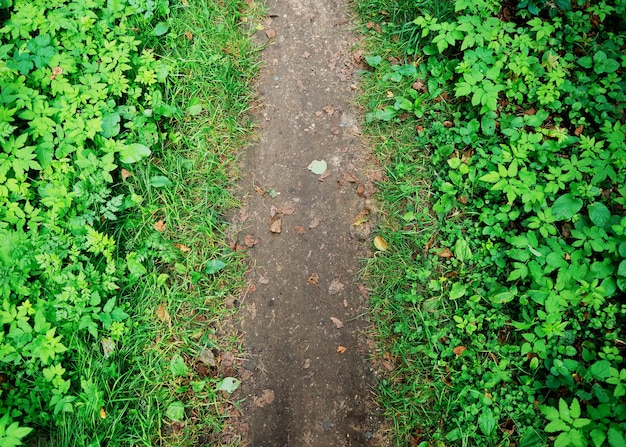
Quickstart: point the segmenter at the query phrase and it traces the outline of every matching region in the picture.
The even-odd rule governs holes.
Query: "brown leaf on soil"
[[[255,190],[259,195],[264,196],[265,192],[263,189],[258,186],[253,184],[253,186]]]
[[[157,306],[156,311],[156,313],[155,311],[156,316],[161,322],[168,323],[171,321],[170,316],[166,308],[166,303],[162,303]]]
[[[305,228],[302,226],[296,225],[294,228],[296,232],[298,235],[302,235],[305,234]]]
[[[182,253],[187,253],[191,251],[191,248],[183,244],[177,243],[173,243],[174,247],[178,249]]]
[[[350,183],[356,183],[358,182],[358,178],[353,174],[351,172],[348,172],[344,173],[344,180]]]
[[[339,132],[339,127],[335,125],[334,124],[331,128],[331,134],[334,135],[339,135],[340,131]]]
[[[364,197],[365,193],[365,186],[363,184],[359,184],[357,188],[357,193],[360,197]]]
[[[454,123],[451,121],[447,120],[443,122],[443,125],[448,128],[450,128],[454,126]]]
[[[276,37],[276,32],[275,30],[270,28],[265,30],[265,33],[268,39],[272,39]]]
[[[344,346],[341,345],[337,347],[336,352],[340,354],[344,354],[347,350],[348,349]]]
[[[256,290],[256,285],[254,284],[250,284],[247,291],[249,294],[253,294]]]
[[[424,248],[424,252],[426,252],[427,253],[432,247],[434,243],[435,239],[435,235],[433,235],[425,245]]]
[[[457,356],[460,356],[466,349],[466,347],[464,346],[458,346],[453,349],[453,353]]]
[[[442,249],[438,254],[439,257],[447,258],[448,259],[454,256],[450,249],[446,247],[447,248]]]
[[[584,125],[582,124],[576,128],[574,132],[574,133],[576,136],[580,136],[582,133],[584,129]]]
[[[369,299],[369,294],[367,288],[362,284],[358,284],[358,288],[360,293],[366,300]]]
[[[328,115],[332,116],[334,114],[335,110],[331,105],[326,105],[328,106],[323,107],[323,111],[325,111]]]
[[[132,174],[131,172],[123,168],[121,170],[121,176],[123,180],[125,180],[131,176]]]
[[[309,229],[313,229],[320,225],[320,220],[318,217],[314,217],[308,225]]]
[[[331,320],[337,329],[343,328],[344,326],[343,322],[340,320],[334,317],[330,317]]]
[[[319,285],[319,276],[315,273],[311,273],[311,274],[307,280],[307,284]]]
[[[251,248],[256,245],[259,241],[259,239],[255,239],[252,235],[248,234],[244,236],[244,244],[249,248]]]
[[[278,212],[278,208],[277,210],[276,206],[272,205],[270,208],[270,217],[274,217]]]
[[[193,38],[193,34],[188,30],[186,30],[185,33],[186,38],[191,41]]]
[[[269,224],[270,230],[273,233],[277,233],[275,234],[281,233],[282,223],[280,216],[276,214],[270,220]]]
[[[253,402],[257,407],[262,408],[273,403],[275,399],[275,392],[270,389],[265,389],[260,393],[263,393],[259,396],[254,396]]]
[[[536,110],[535,108],[531,108],[525,111],[524,110],[524,115],[535,115],[537,111]]]
[[[368,178],[372,181],[377,182],[383,181],[385,176],[384,175],[383,171],[381,169],[377,169],[377,170],[370,171],[368,174]]]
[[[328,292],[331,296],[340,292],[344,289],[344,284],[341,283],[338,279],[334,279],[329,286]]]
[[[269,279],[261,275],[259,277],[259,283],[263,284],[265,285],[269,283]]]
[[[356,217],[352,225],[359,226],[363,224],[369,220],[371,216],[371,210],[369,207],[365,207]]]
[[[323,112],[321,111],[316,111],[315,113],[316,117],[321,117],[323,114]]]
[[[166,225],[165,221],[161,220],[160,220],[154,223],[154,229],[159,232],[161,232],[165,231],[166,227]]]
[[[330,174],[330,170],[327,169],[322,175],[318,177],[318,181],[319,181],[323,182]]]

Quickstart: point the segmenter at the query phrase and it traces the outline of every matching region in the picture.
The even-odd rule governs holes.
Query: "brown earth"
[[[361,260],[368,255],[362,241],[370,242],[369,231],[375,217],[374,207],[368,199],[373,191],[372,180],[380,179],[380,171],[362,171],[370,157],[360,138],[359,122],[353,102],[361,56],[352,49],[356,43],[347,6],[342,0],[270,0],[267,5],[270,15],[258,37],[267,45],[258,87],[260,104],[255,113],[259,128],[260,140],[243,155],[242,187],[245,205],[236,219],[239,245],[248,247],[251,258],[250,287],[241,301],[241,323],[246,354],[239,375],[244,381],[234,399],[243,399],[244,445],[259,447],[305,446],[324,447],[384,445],[372,393],[375,377],[367,359],[371,345],[364,334],[367,327],[367,290],[356,282]],[[314,159],[327,162],[327,170],[319,176],[307,168]]]

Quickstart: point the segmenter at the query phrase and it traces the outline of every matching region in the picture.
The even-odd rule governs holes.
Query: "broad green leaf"
[[[540,405],[539,408],[541,412],[548,420],[552,421],[559,420],[559,413],[556,408],[550,406]]]
[[[327,169],[327,164],[325,160],[314,160],[309,164],[308,169],[313,173],[317,175],[321,175],[325,173]]]
[[[101,127],[102,129],[101,133],[104,138],[110,138],[114,137],[118,135],[120,131],[120,122],[121,118],[119,113],[107,113],[102,116],[101,123]]]
[[[583,205],[583,201],[580,199],[575,197],[571,194],[567,193],[568,194],[564,194],[554,201],[551,208],[553,215],[557,220],[566,220],[571,219],[574,215],[580,211]]]
[[[166,410],[165,415],[169,418],[177,422],[182,422],[185,416],[185,409],[183,403],[179,401],[177,401],[170,404]]]
[[[610,367],[612,366],[608,360],[601,360],[594,363],[589,369],[589,373],[596,379],[603,380],[611,376]]]
[[[500,179],[501,178],[498,172],[496,171],[492,171],[480,177],[479,180],[484,182],[491,183],[497,183]]]
[[[491,436],[497,426],[497,419],[494,415],[492,410],[489,408],[485,408],[482,412],[478,419],[478,424],[482,432],[487,436]]]
[[[593,443],[594,447],[599,447],[603,446],[607,436],[604,430],[603,430],[599,428],[596,428],[590,432],[590,437]]]
[[[569,429],[569,426],[564,422],[560,420],[555,420],[546,425],[544,429],[547,433],[553,433],[557,432],[566,431]]]
[[[373,112],[367,114],[368,121],[376,120],[389,121],[397,116],[397,110],[392,107],[388,106],[383,110],[377,109]]]
[[[203,106],[202,101],[198,98],[192,98],[189,103],[188,107],[187,108],[187,113],[192,116],[196,116],[203,112]]]
[[[164,176],[154,176],[150,178],[150,185],[153,187],[159,188],[172,185],[172,183],[170,179]]]
[[[241,382],[240,380],[233,377],[227,377],[222,380],[217,388],[218,391],[225,391],[229,393],[232,393],[240,386]]]
[[[588,211],[590,220],[597,226],[602,228],[606,228],[610,222],[611,214],[610,210],[601,202],[594,202],[588,206]]]
[[[451,289],[449,298],[454,300],[463,297],[466,293],[467,289],[467,285],[457,282],[453,284]]]
[[[626,440],[624,435],[624,431],[619,428],[616,424],[612,424],[608,431],[608,435],[609,445],[612,447],[622,447],[626,446]]]
[[[166,34],[168,30],[168,25],[164,22],[160,22],[156,24],[154,28],[154,32],[155,36],[160,36]]]
[[[183,358],[179,354],[175,354],[172,358],[170,362],[170,370],[174,376],[186,376],[188,370]]]
[[[468,243],[464,238],[459,238],[456,242],[454,248],[454,255],[460,262],[464,262],[469,261],[472,257],[472,253]]]
[[[147,273],[147,269],[143,265],[137,258],[137,252],[132,252],[127,254],[126,259],[128,269],[131,276],[137,278]]]
[[[576,419],[580,417],[581,413],[581,409],[580,404],[576,398],[574,398],[570,406],[570,414],[572,418]]]
[[[139,161],[143,158],[149,156],[151,153],[150,149],[146,146],[142,144],[138,143],[134,143],[125,146],[120,152],[120,161],[124,163],[130,164],[135,163]]]
[[[618,276],[626,277],[626,260],[622,260],[619,265],[618,270],[617,272]]]
[[[371,67],[376,68],[382,61],[382,57],[377,55],[373,56],[372,55],[368,55],[364,57],[366,61]]]
[[[205,273],[209,274],[213,274],[216,273],[226,266],[226,265],[223,261],[219,260],[211,260],[207,262],[205,269]]]

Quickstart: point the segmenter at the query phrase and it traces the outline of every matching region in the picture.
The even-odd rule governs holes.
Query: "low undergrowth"
[[[370,262],[366,272],[375,289],[371,301],[387,359],[396,367],[380,387],[380,401],[396,424],[397,445],[626,446],[626,163],[625,136],[626,2],[542,1],[503,2],[498,0],[433,2],[383,2],[364,0],[357,2],[368,31],[368,71],[363,74],[367,127],[381,160],[387,167],[388,181],[379,186],[383,218],[380,233],[390,248]]]
[[[220,321],[229,311],[224,302],[241,286],[242,258],[223,242],[225,227],[221,214],[235,203],[227,191],[234,175],[233,150],[242,144],[250,127],[244,117],[257,64],[248,29],[260,11],[254,2],[139,0],[2,0],[0,4],[0,279],[0,445],[170,445],[229,444],[223,425],[229,415],[228,396],[239,384],[232,376],[232,349],[236,348],[236,336],[221,332]]]

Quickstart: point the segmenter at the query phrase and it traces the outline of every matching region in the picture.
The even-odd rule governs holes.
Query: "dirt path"
[[[257,115],[261,140],[244,155],[243,180],[246,207],[240,212],[240,244],[249,246],[253,261],[250,289],[242,303],[242,325],[247,355],[242,376],[245,380],[238,397],[246,399],[243,408],[248,433],[245,445],[256,447],[308,446],[323,447],[382,445],[376,434],[377,419],[373,416],[372,392],[373,374],[367,362],[367,343],[362,332],[366,325],[364,315],[367,311],[364,288],[355,283],[360,259],[367,255],[358,248],[367,224],[356,227],[351,225],[365,204],[372,185],[359,170],[364,164],[365,151],[360,141],[358,124],[352,107],[359,56],[351,52],[355,39],[345,3],[341,0],[268,0],[270,19],[261,35],[272,42],[264,52],[264,63],[259,86],[262,104]],[[307,168],[313,160],[324,160],[329,168],[324,175],[316,175]]]

